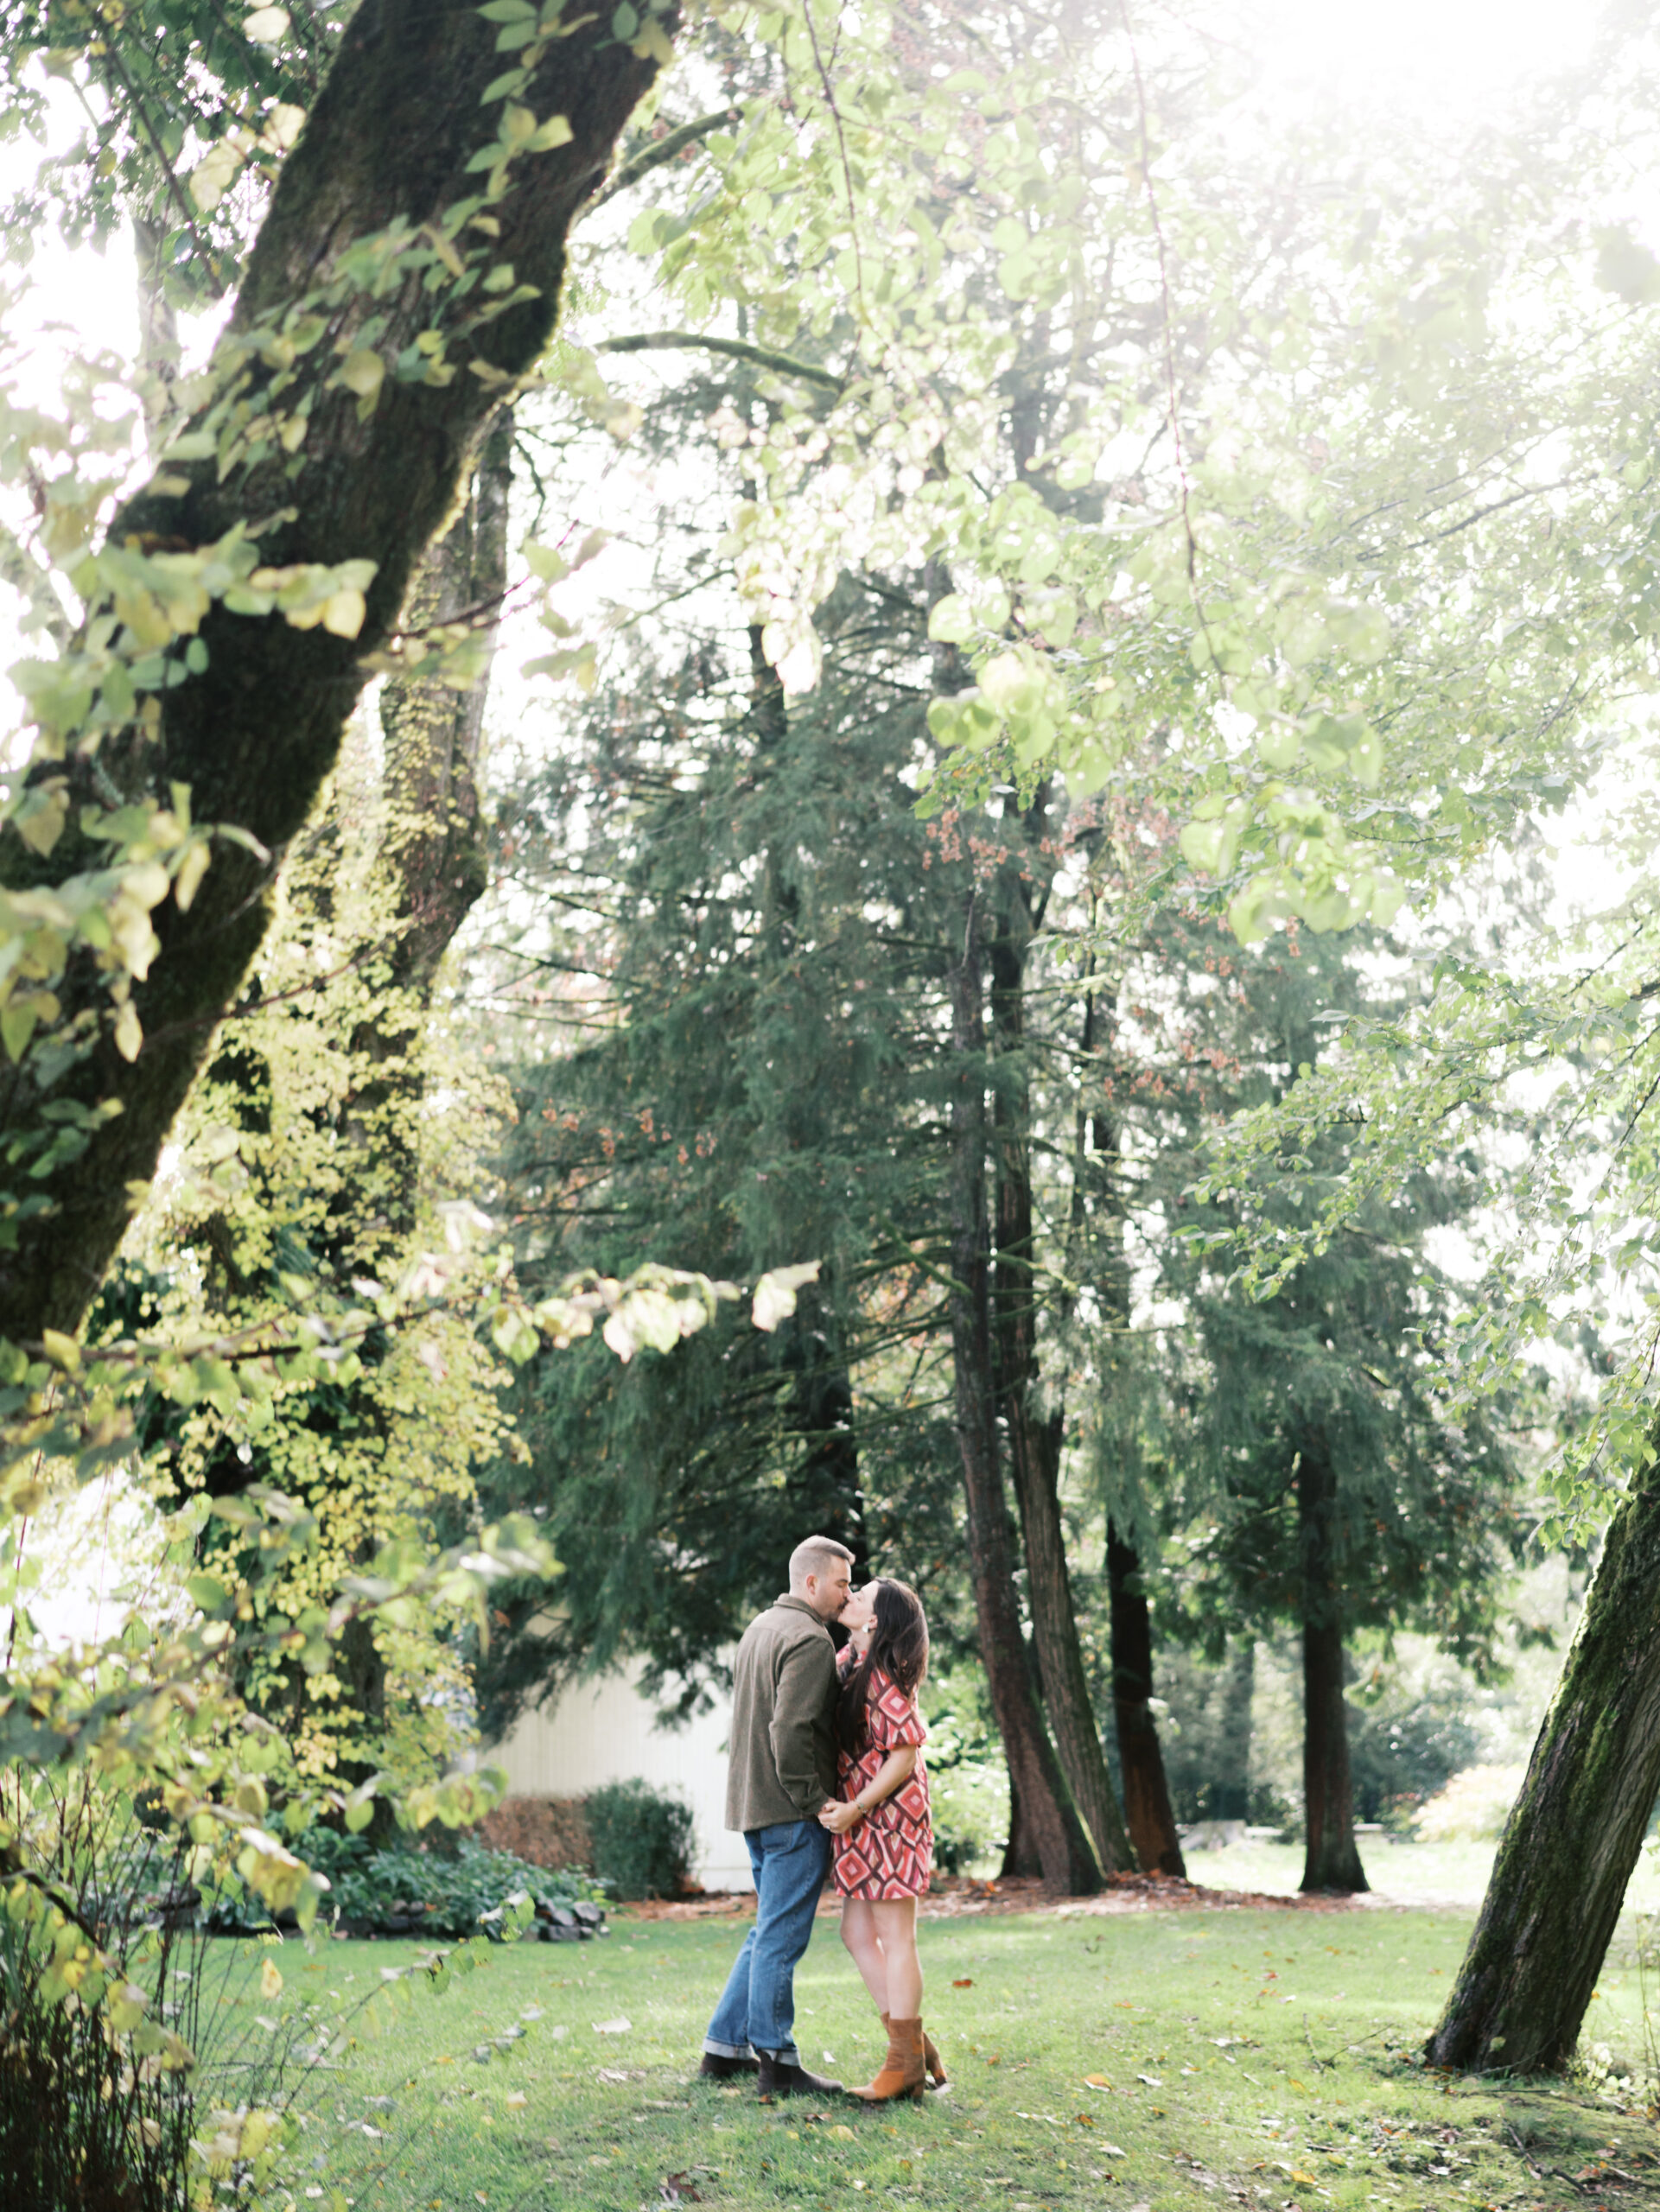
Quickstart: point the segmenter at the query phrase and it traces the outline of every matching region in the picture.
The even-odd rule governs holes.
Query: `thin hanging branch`
[[[594,348],[596,353],[702,349],[818,385],[839,395],[845,388],[846,379],[824,368],[782,352],[759,346],[746,341],[684,331],[670,331],[626,335],[602,341]]]

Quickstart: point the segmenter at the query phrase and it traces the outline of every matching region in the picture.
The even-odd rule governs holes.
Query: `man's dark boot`
[[[754,2056],[735,2056],[706,2051],[703,2054],[699,2071],[699,2078],[726,2080],[757,2072],[759,2061]]]
[[[843,2086],[839,2081],[815,2075],[799,2064],[785,2062],[779,2055],[763,2051],[760,2052],[758,2090],[760,2100],[765,2101],[801,2094],[824,2095],[842,2094]]]

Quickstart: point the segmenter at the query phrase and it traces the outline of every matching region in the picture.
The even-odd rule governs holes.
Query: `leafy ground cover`
[[[1211,2203],[1272,2212],[1396,2207],[1412,2212],[1506,2212],[1644,2206],[1660,2195],[1660,2139],[1638,2082],[1511,2084],[1443,2080],[1413,2063],[1467,1936],[1467,1916],[1373,1908],[1325,1911],[1195,1910],[931,1920],[925,1929],[930,2022],[955,2072],[951,2091],[919,2107],[867,2110],[843,2099],[760,2107],[750,2091],[692,2080],[702,2024],[747,1923],[620,1920],[614,1937],[580,1947],[506,1946],[441,1996],[419,1994],[378,2042],[360,2033],[315,2101],[307,2152],[357,2207],[429,2212],[631,2212],[674,2202],[810,2212],[877,2200],[919,2207],[1007,2206],[1009,2212],[1159,2212]],[[822,1921],[799,1978],[800,2040],[812,2063],[859,2079],[880,2054],[866,2005],[829,1920]],[[277,1953],[289,1990],[360,1994],[409,1947],[342,1942]],[[1591,2031],[1623,2073],[1641,2075],[1642,2006],[1630,1950],[1606,1977]]]

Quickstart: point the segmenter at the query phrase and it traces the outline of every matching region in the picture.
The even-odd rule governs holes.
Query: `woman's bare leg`
[[[888,1967],[875,1916],[878,1909],[864,1900],[848,1898],[843,1900],[841,1926],[842,1942],[853,1959],[879,2012],[887,2007]]]
[[[916,1943],[916,1902],[915,1898],[871,1903],[863,1909],[872,1916],[874,1931],[886,1961],[885,2006],[892,2018],[914,2020],[922,2016],[923,1976]]]

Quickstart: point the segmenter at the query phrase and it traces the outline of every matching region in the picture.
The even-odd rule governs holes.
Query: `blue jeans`
[[[706,2032],[704,2051],[735,2058],[766,2050],[790,2063],[800,2063],[793,2037],[793,1969],[811,1940],[817,1900],[828,1875],[832,1851],[832,1838],[815,1820],[781,1823],[745,1833],[757,1892],[757,1916],[742,1945]]]

